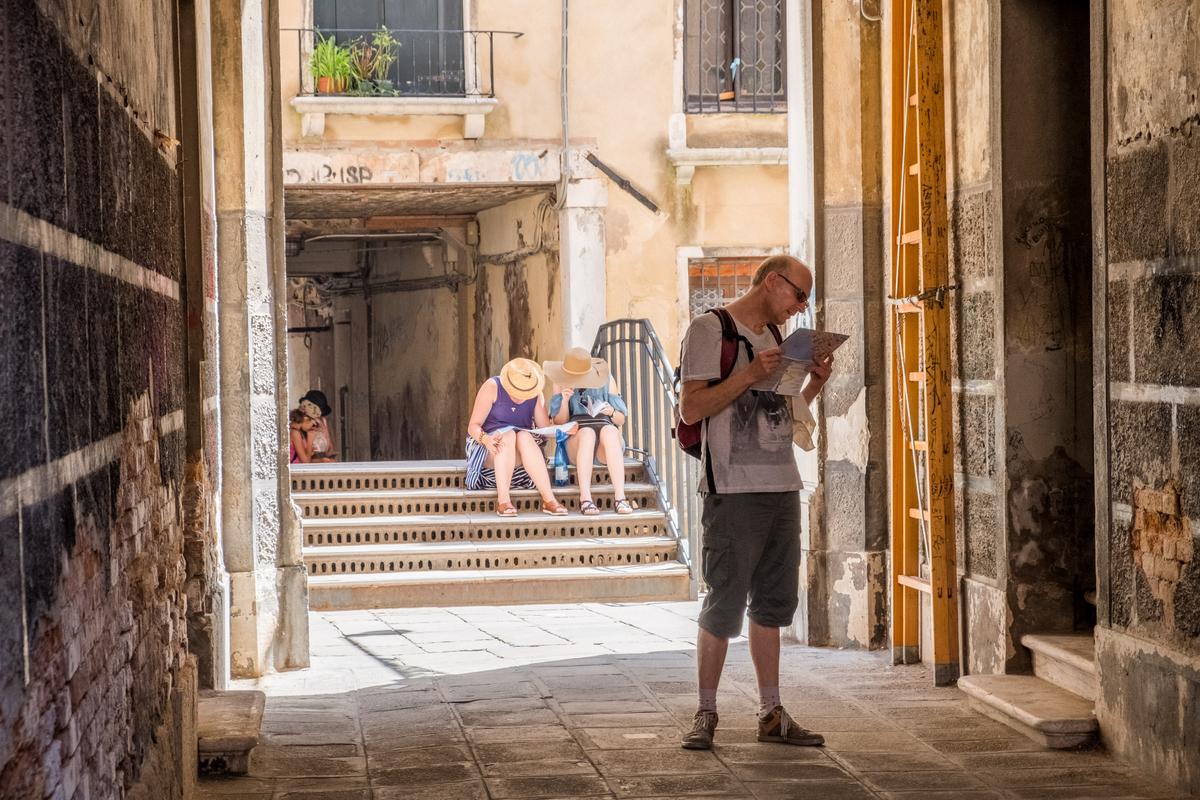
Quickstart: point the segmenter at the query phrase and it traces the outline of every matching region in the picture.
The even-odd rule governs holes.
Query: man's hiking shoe
[[[757,741],[781,743],[802,746],[824,746],[824,737],[819,734],[806,730],[795,723],[780,704],[771,710],[766,716],[759,716]]]
[[[695,715],[692,729],[682,737],[681,747],[685,749],[702,750],[710,750],[712,746],[714,733],[718,722],[718,714],[714,711],[703,711],[698,711]]]

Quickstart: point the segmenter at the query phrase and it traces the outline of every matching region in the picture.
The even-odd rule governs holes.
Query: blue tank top
[[[489,433],[504,427],[530,428],[534,427],[533,421],[537,398],[535,397],[520,403],[515,402],[506,391],[500,381],[499,377],[492,377],[497,387],[497,399],[490,410],[482,426],[484,432]]]

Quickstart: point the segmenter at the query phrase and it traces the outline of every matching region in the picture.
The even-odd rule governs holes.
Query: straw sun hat
[[[512,400],[519,403],[524,402],[540,395],[543,390],[545,378],[543,372],[536,362],[525,358],[515,358],[506,363],[500,370],[499,376],[501,384]]]
[[[562,361],[546,361],[543,365],[546,374],[552,381],[560,386],[583,389],[605,387],[609,378],[609,366],[603,358],[593,358],[585,348],[576,347],[566,351]]]

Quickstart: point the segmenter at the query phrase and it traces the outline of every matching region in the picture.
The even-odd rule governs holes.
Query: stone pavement
[[[1179,796],[1103,752],[1051,752],[969,709],[958,689],[934,689],[928,672],[919,667],[894,667],[880,654],[785,646],[781,687],[785,705],[801,723],[826,735],[826,748],[802,748],[754,742],[757,691],[744,637],[732,643],[718,702],[721,719],[713,752],[683,751],[677,742],[695,710],[694,646],[696,602],[380,610],[312,614],[312,668],[241,684],[268,692],[262,743],[253,753],[250,777],[201,783],[202,800],[464,800],[516,798],[680,798],[701,795],[764,800],[868,798],[1154,798]]]

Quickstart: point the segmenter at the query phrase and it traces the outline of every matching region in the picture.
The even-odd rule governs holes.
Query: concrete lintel
[[[788,150],[783,147],[745,147],[711,148],[671,147],[666,152],[668,159],[676,168],[676,181],[681,185],[690,184],[696,167],[725,166],[786,165],[788,161]]]
[[[483,97],[364,97],[342,96],[296,96],[289,103],[302,117],[302,135],[309,138],[319,138],[324,134],[325,114],[364,116],[463,116],[464,139],[477,139],[483,136],[485,117],[499,104],[495,98]]]

